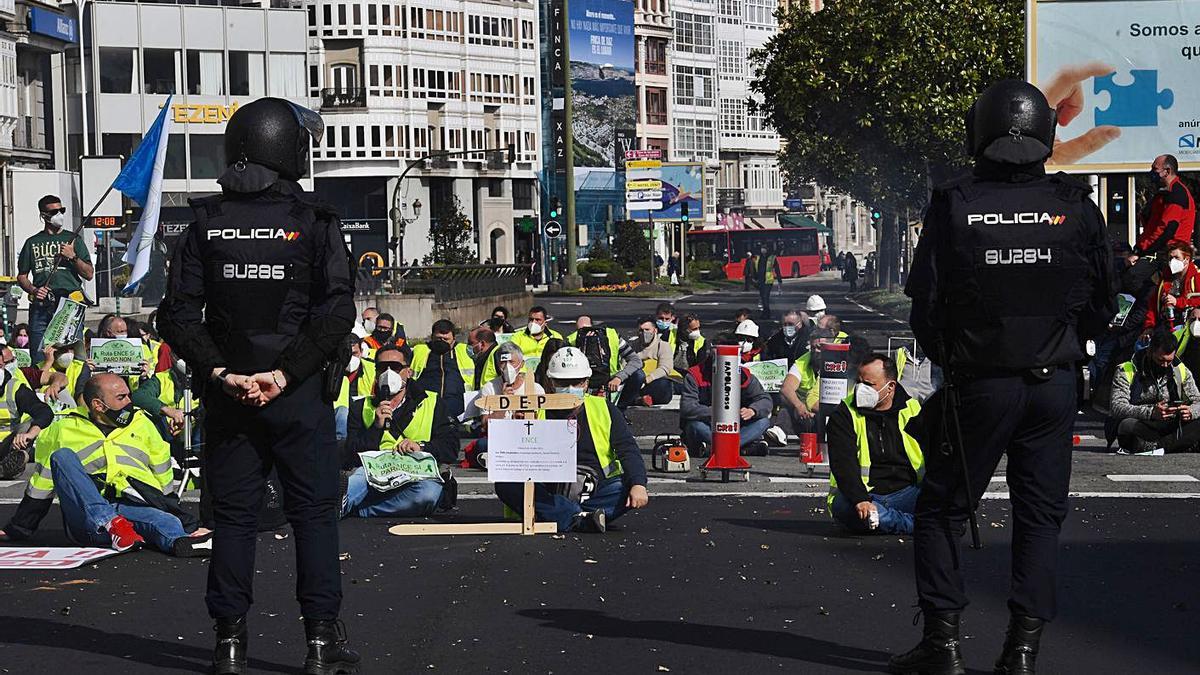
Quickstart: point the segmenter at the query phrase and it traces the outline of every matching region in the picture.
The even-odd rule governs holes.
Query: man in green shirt
[[[18,261],[18,283],[30,296],[29,327],[31,352],[35,359],[40,358],[42,337],[57,307],[58,299],[81,291],[83,281],[92,279],[94,271],[86,246],[75,232],[63,230],[66,210],[58,196],[46,195],[37,202],[44,229],[24,242]]]

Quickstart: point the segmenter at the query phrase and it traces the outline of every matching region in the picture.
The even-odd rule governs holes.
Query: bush
[[[652,280],[652,273],[651,273],[649,261],[644,260],[633,267],[633,279],[635,280],[648,282]]]
[[[725,272],[723,264],[717,261],[693,261],[688,263],[686,277],[693,280],[718,280],[726,278]]]

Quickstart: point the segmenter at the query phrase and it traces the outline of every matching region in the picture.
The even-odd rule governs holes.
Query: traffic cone
[[[801,453],[800,460],[802,464],[818,464],[824,462],[824,457],[818,442],[818,435],[815,433],[801,433],[799,436]]]

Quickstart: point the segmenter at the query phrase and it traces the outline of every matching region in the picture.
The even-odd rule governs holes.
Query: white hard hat
[[[549,378],[571,381],[576,381],[591,377],[592,370],[585,354],[579,349],[575,347],[563,347],[555,351],[549,362],[546,373]]]
[[[806,311],[813,312],[824,311],[826,310],[826,306],[825,302],[821,296],[814,294],[808,297],[806,304]]]
[[[747,319],[739,324],[735,332],[736,335],[757,338],[759,337],[759,327],[754,321]]]

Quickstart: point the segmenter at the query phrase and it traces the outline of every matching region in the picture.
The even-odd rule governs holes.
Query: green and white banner
[[[373,489],[383,492],[394,490],[416,481],[435,480],[442,482],[437,461],[431,454],[424,452],[416,452],[408,454],[387,450],[358,453],[367,476],[368,483]]]

